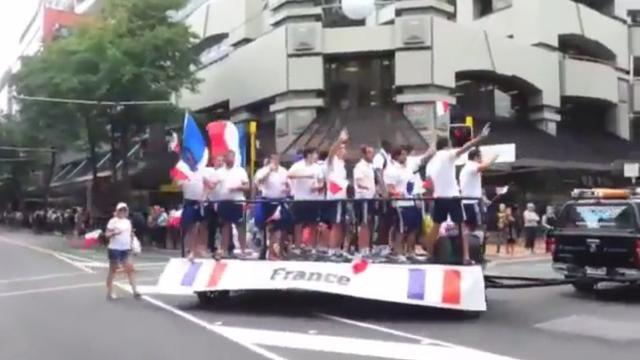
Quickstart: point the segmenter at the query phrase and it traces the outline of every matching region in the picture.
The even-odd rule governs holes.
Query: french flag
[[[183,137],[182,146],[180,154],[180,159],[170,173],[171,178],[175,181],[182,181],[190,179],[192,174],[205,167],[206,167],[209,158],[206,143],[193,117],[189,114],[185,113],[183,132]]]
[[[437,101],[436,104],[436,115],[439,117],[444,115],[448,113],[449,111],[450,105],[448,102],[444,101]]]
[[[206,128],[210,142],[210,153],[212,157],[224,155],[230,150],[234,151],[236,154],[236,166],[242,166],[245,155],[243,150],[242,141],[242,133],[235,124],[230,121],[222,120],[217,120],[208,124]]]
[[[180,145],[178,136],[176,132],[172,132],[171,135],[171,137],[168,145],[170,153],[171,152],[178,153],[179,155],[180,151]]]

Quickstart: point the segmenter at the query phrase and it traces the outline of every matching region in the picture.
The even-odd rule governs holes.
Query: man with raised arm
[[[459,177],[460,186],[464,215],[464,222],[466,226],[466,230],[463,234],[467,239],[467,244],[470,234],[478,229],[483,223],[482,209],[484,198],[482,187],[482,173],[487,170],[494,164],[498,157],[496,154],[484,162],[479,148],[472,148],[468,154],[468,160],[461,170]]]
[[[461,225],[464,219],[459,187],[456,178],[456,160],[461,156],[476,146],[490,134],[490,124],[487,124],[482,130],[479,136],[473,139],[460,148],[455,149],[451,147],[450,139],[442,137],[437,139],[436,146],[437,152],[429,163],[427,176],[432,179],[434,190],[434,207],[432,216],[434,224],[430,232],[425,238],[425,246],[428,253],[433,255],[434,246],[440,231],[440,225],[449,219],[456,225]],[[462,236],[463,263],[467,264],[471,263],[469,255],[468,237]]]
[[[329,256],[334,257],[340,257],[341,253],[340,250],[344,241],[344,222],[346,210],[347,188],[348,184],[346,168],[345,169],[346,146],[349,137],[347,131],[343,128],[337,140],[330,148],[326,164],[326,189],[327,187],[326,196],[329,202],[325,208],[326,213],[325,217],[330,227]]]

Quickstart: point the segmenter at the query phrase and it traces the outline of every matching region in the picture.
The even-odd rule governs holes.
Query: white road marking
[[[94,273],[96,272],[92,270],[81,263],[73,261],[62,255],[58,253],[51,254],[60,260],[65,262],[84,271],[88,273]]]
[[[142,296],[144,300],[154,305],[170,312],[217,334],[250,350],[271,360],[287,360],[287,359],[253,344],[248,343],[240,339],[229,337],[217,330],[217,327],[187,313],[148,296]],[[77,267],[79,264],[65,258],[66,253],[62,254],[54,251],[36,246],[32,246],[11,240],[4,237],[0,236],[0,241],[24,247],[34,251],[47,254],[55,257]],[[41,292],[60,291],[75,288],[92,287],[104,285],[104,282],[92,284],[83,284],[72,286],[43,289],[27,290],[21,292],[0,294],[0,297],[5,296],[5,297],[26,294]],[[114,284],[124,291],[131,292],[128,286],[117,283]],[[78,267],[88,273],[94,273],[92,270],[84,266]],[[94,260],[73,256],[78,259],[85,260],[92,262]],[[139,281],[144,279],[136,279]]]
[[[31,245],[16,241],[10,239],[0,235],[0,242],[2,242],[25,248],[41,253],[53,256],[63,261],[68,263],[73,266],[82,270],[89,273],[95,273],[94,271],[85,267],[84,266],[72,261],[65,257],[60,253],[55,251],[37,246]]]
[[[220,330],[224,327],[214,325],[167,304],[154,298],[144,295],[142,299],[160,308],[170,312],[182,318],[200,326],[235,343],[244,347],[270,360],[287,360],[287,359],[256,345],[248,342],[241,338],[230,336]],[[120,288],[128,291],[130,290],[126,289],[119,285]]]
[[[72,273],[62,273],[39,276],[28,277],[20,278],[4,279],[0,280],[0,284],[16,283],[23,282],[27,282],[45,280],[57,278],[69,277],[73,277],[86,274],[86,272],[74,272]]]
[[[321,313],[315,313],[319,316],[328,319],[348,324],[355,326],[377,331],[409,339],[416,340],[423,344],[435,344],[441,346],[454,347],[469,350],[476,350],[472,348],[462,346],[442,341],[415,335],[381,326],[358,321],[337,316]]]
[[[456,358],[461,359],[465,358],[479,360],[514,360],[511,358],[482,351],[454,346],[443,346],[433,343],[427,345],[347,337],[322,335],[313,335],[284,331],[264,330],[222,326],[217,330],[233,338],[239,338],[249,343],[284,348],[333,353],[404,360],[445,359]]]
[[[31,294],[44,293],[61,291],[92,287],[106,286],[103,280],[102,282],[87,283],[81,284],[70,285],[54,287],[50,287],[34,289],[25,290],[10,292],[0,293],[0,298]],[[148,278],[136,279],[139,281],[153,280]],[[121,287],[125,285],[119,283],[116,283],[117,286]]]

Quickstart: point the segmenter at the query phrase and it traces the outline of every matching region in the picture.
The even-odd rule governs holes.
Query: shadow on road
[[[640,286],[623,286],[619,285],[610,287],[593,290],[591,293],[567,292],[564,296],[580,301],[586,302],[589,301],[595,301],[616,303],[625,304],[640,304]]]
[[[181,306],[181,310],[203,310],[219,312],[271,316],[300,317],[313,317],[320,313],[346,317],[356,320],[364,320],[418,322],[427,320],[449,322],[453,320],[467,320],[477,317],[478,313],[465,312],[367,300],[343,296],[320,293],[284,291],[252,291],[250,292],[234,292],[226,296],[212,298],[200,304],[196,303]]]

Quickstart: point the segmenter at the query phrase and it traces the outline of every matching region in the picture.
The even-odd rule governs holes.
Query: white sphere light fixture
[[[362,20],[366,18],[370,15],[375,11],[375,0],[341,0],[341,8],[343,12],[349,19],[356,20]]]

